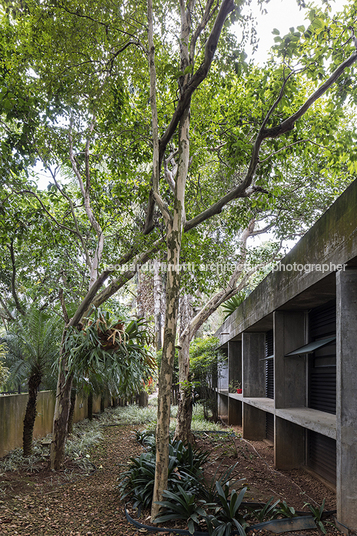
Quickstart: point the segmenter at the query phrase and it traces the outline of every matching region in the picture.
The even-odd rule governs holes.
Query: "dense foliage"
[[[216,385],[223,368],[227,363],[227,357],[223,352],[218,349],[219,340],[214,337],[201,338],[203,339],[198,338],[193,341],[190,347],[190,376],[193,387],[199,395],[199,400],[203,404],[205,416],[207,418],[211,417],[214,421],[218,421],[218,411],[215,390]]]

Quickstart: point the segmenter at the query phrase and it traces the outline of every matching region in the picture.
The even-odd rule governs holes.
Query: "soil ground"
[[[138,455],[143,449],[137,442],[133,430],[140,427],[123,425],[104,428],[104,440],[91,451],[91,459],[96,468],[90,476],[82,476],[71,462],[67,462],[62,472],[56,473],[50,471],[47,463],[43,463],[33,472],[4,473],[0,475],[0,535],[45,536],[124,536],[150,534],[144,530],[135,528],[127,522],[124,512],[124,503],[120,500],[117,488],[117,478],[126,467],[130,457]],[[244,485],[248,485],[247,500],[264,502],[272,496],[285,501],[297,510],[302,510],[305,502],[320,506],[325,497],[327,510],[334,510],[336,506],[334,492],[302,470],[285,472],[273,470],[273,449],[264,442],[247,442],[238,436],[234,438],[216,434],[198,434],[197,443],[211,452],[210,461],[205,469],[209,479],[220,465],[220,471],[238,462],[234,475],[234,479],[246,478]],[[290,532],[290,535],[316,535],[321,533],[314,530],[310,531]],[[325,525],[328,535],[335,536],[341,533],[330,525]],[[255,530],[256,535],[266,535],[271,533]]]

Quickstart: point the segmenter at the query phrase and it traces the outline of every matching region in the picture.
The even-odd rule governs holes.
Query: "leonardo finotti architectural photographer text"
[[[246,263],[242,264],[228,263],[203,263],[197,264],[193,262],[188,262],[177,265],[162,263],[158,263],[159,270],[162,272],[174,271],[181,272],[193,272],[197,271],[214,273],[216,274],[231,273],[237,268],[243,272],[254,270],[268,269],[273,272],[297,272],[301,273],[320,272],[324,273],[328,272],[345,271],[347,264],[324,263],[320,264],[289,263],[285,264],[280,262],[276,264],[262,264],[255,266]],[[130,264],[117,265],[113,264],[106,267],[107,270],[123,272],[141,270],[145,272],[154,272],[154,264],[150,263],[142,264]]]

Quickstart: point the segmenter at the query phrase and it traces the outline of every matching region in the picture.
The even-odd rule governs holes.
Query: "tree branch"
[[[326,149],[326,147],[319,144],[308,138],[305,138],[292,143],[285,146],[270,154],[262,160],[259,160],[259,164],[261,164],[265,162],[271,158],[273,156],[298,144],[308,142],[319,147],[323,149]]]
[[[14,193],[19,194],[27,194],[31,195],[37,199],[43,209],[49,217],[57,226],[70,232],[78,236],[80,238],[81,242],[83,238],[80,233],[73,229],[57,221],[55,217],[49,212],[38,195],[30,190],[18,190],[20,191],[13,190]]]
[[[204,59],[199,68],[184,88],[176,109],[169,124],[160,140],[160,160],[162,159],[167,145],[174,133],[184,111],[189,104],[193,93],[199,86],[207,76],[213,59],[220,35],[225,21],[230,12],[234,10],[234,4],[233,0],[223,0],[223,1],[213,27],[211,32],[206,42]]]
[[[189,231],[204,221],[215,215],[220,213],[224,207],[226,205],[231,201],[237,198],[250,197],[254,193],[259,192],[268,193],[263,188],[256,186],[248,188],[244,185],[248,182],[248,179],[252,180],[253,176],[247,174],[245,180],[239,185],[233,189],[210,207],[199,214],[190,220],[185,223],[184,229],[184,233]]]
[[[268,129],[262,129],[261,133],[264,138],[275,138],[293,129],[296,121],[302,117],[314,103],[317,100],[332,86],[341,75],[345,69],[353,65],[357,59],[357,51],[354,51],[351,56],[344,61],[332,74],[306,101],[295,114],[293,114],[279,125]]]
[[[108,270],[102,271],[102,274],[98,277],[89,290],[85,297],[76,311],[74,316],[69,320],[69,326],[77,326],[84,314],[88,309],[92,303],[94,298],[101,287],[112,272],[114,270]]]
[[[43,163],[50,173],[60,194],[68,201],[75,226],[76,230],[82,246],[88,268],[91,266],[91,262],[88,250],[86,246],[82,235],[79,230],[78,222],[75,214],[74,207],[73,203],[71,199],[64,191],[60,186],[56,178],[56,174],[52,171],[51,167],[46,165],[44,161],[42,160]]]
[[[200,35],[218,8],[218,1],[212,12],[211,11],[212,5],[213,7],[214,0],[207,0],[205,8],[205,12],[192,37],[190,44],[190,62],[192,62],[193,64],[196,45],[197,40]]]
[[[16,290],[16,267],[14,251],[13,246],[13,241],[11,241],[9,247],[10,254],[12,266],[11,287],[11,291],[17,310],[25,317],[26,313],[19,302]]]
[[[259,130],[252,150],[252,154],[248,169],[244,179],[240,184],[206,210],[189,221],[185,224],[184,231],[186,232],[212,216],[221,212],[222,208],[228,203],[234,199],[242,197],[247,197],[257,191],[266,191],[255,186],[251,186],[259,160],[259,153],[261,145],[264,139],[269,138],[276,138],[289,131],[292,130],[296,121],[302,117],[312,105],[316,101],[327,91],[345,70],[356,62],[357,58],[357,50],[351,56],[340,65],[328,79],[325,83],[324,83],[312,94],[298,111],[282,122],[279,126],[268,129],[263,128],[267,121],[272,111],[281,97],[281,91],[277,100],[269,111],[263,122],[262,126]],[[284,81],[283,87],[285,87],[286,81]]]
[[[98,307],[112,296],[125,285],[125,283],[135,276],[137,269],[137,265],[142,265],[146,263],[159,249],[164,239],[158,239],[149,250],[137,256],[131,263],[135,269],[127,270],[114,280],[100,293],[96,297],[93,301],[93,306]],[[127,261],[120,263],[123,265],[128,263],[130,259],[125,260]]]
[[[2,306],[5,312],[8,316],[9,317],[5,320],[11,321],[15,321],[15,318],[11,313],[7,307],[4,301],[0,295],[0,303]]]
[[[59,292],[58,296],[60,301],[63,314],[63,316],[66,326],[69,322],[69,318],[67,310],[65,304],[63,290],[62,288],[59,288]]]
[[[211,65],[221,32],[225,21],[230,12],[234,9],[234,0],[223,0],[222,4],[211,32],[206,42],[204,59],[199,68],[184,87],[181,93],[179,101],[170,123],[167,128],[159,143],[159,167],[158,174],[160,171],[161,163],[168,143],[172,137],[183,114],[186,109],[190,104],[191,98],[194,92],[207,76]],[[150,195],[148,205],[144,230],[144,234],[148,234],[154,227],[153,218],[155,201],[153,195]],[[149,44],[151,58],[155,52]],[[148,6],[150,3],[152,9],[152,0],[148,0]],[[151,31],[149,23],[149,32]],[[153,189],[154,187],[154,178],[153,180]]]

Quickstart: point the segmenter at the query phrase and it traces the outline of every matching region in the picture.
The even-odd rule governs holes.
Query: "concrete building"
[[[244,438],[254,440],[268,439],[273,443],[276,469],[288,469],[305,466],[337,488],[337,519],[342,530],[357,529],[357,180],[336,201],[282,261],[280,266],[270,273],[218,330],[221,347],[227,349],[228,363],[226,373],[219,378],[218,387],[219,413],[227,416],[229,424],[242,424]],[[229,384],[242,382],[242,395],[230,391]]]

